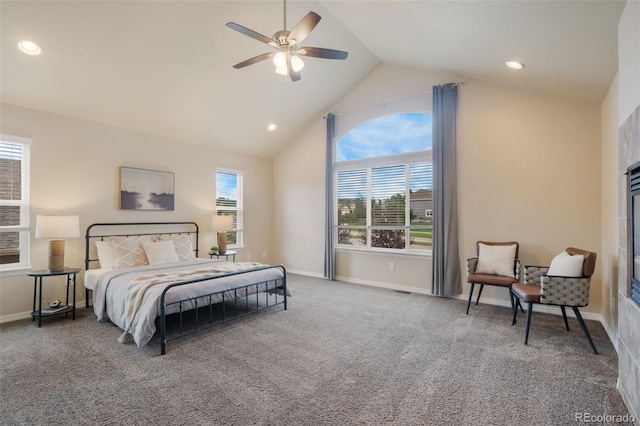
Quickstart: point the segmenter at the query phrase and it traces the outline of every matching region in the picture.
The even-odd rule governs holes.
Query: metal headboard
[[[142,236],[149,235],[153,236],[168,235],[195,235],[195,246],[194,250],[196,259],[198,255],[199,229],[197,223],[193,222],[123,222],[119,223],[95,223],[90,225],[87,229],[85,235],[85,269],[88,270],[91,262],[97,262],[98,258],[91,258],[90,253],[91,243],[94,239],[102,241],[106,238],[113,237],[123,237]]]

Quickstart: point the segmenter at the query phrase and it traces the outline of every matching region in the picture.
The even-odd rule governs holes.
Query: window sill
[[[366,254],[388,256],[414,257],[419,258],[432,257],[432,251],[400,251],[388,249],[373,249],[353,247],[344,247],[340,246],[335,248],[337,252],[341,251],[346,252],[354,252]]]
[[[19,267],[21,268],[6,269],[2,270],[1,268],[0,271],[0,277],[8,277],[12,276],[25,275],[30,272],[31,272],[32,268],[28,267]]]

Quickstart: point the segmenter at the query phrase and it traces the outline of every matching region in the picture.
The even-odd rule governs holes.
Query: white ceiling
[[[287,25],[289,29],[311,10],[323,18],[303,44],[349,51],[347,61],[306,58],[301,81],[294,83],[274,73],[274,65],[268,60],[237,71],[232,65],[273,49],[226,27],[225,22],[232,21],[270,37],[283,27],[282,1],[153,1],[0,1],[1,45],[0,95],[3,102],[85,119],[190,142],[213,145],[256,156],[273,157],[383,62],[454,73],[463,77],[593,101],[602,100],[617,70],[617,24],[626,2],[611,0],[589,1],[339,1],[287,1]],[[43,54],[33,58],[16,49],[21,39],[30,39],[43,45]],[[527,67],[518,73],[505,67],[503,62],[509,59],[523,60]],[[279,126],[276,132],[266,132],[266,126],[273,122]]]

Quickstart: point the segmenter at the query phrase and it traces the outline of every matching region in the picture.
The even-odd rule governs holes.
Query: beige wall
[[[619,123],[621,126],[636,109],[640,101],[640,2],[631,0],[627,2],[619,23],[618,30],[618,61],[619,91]]]
[[[31,219],[34,226],[36,214],[76,214],[80,216],[82,235],[89,224],[97,222],[152,221],[192,220],[198,223],[201,231],[200,256],[205,257],[207,249],[215,242],[215,234],[211,229],[210,217],[215,208],[215,167],[221,167],[244,170],[245,230],[245,247],[238,256],[238,260],[246,260],[250,252],[254,261],[272,262],[271,228],[264,225],[272,223],[272,175],[271,160],[224,152],[211,147],[183,142],[10,105],[2,104],[0,119],[2,133],[31,137],[33,141],[31,152]],[[175,172],[175,210],[170,212],[122,211],[118,209],[119,181],[119,165]],[[0,321],[6,321],[30,315],[33,292],[32,280],[25,275],[11,276],[4,274],[0,286]],[[66,241],[66,265],[82,267],[84,256],[84,238]],[[32,239],[31,262],[34,269],[47,268],[47,241]],[[46,299],[53,300],[62,296],[64,285],[45,285],[43,292]],[[81,274],[79,278],[77,296],[79,301],[85,300]],[[263,250],[268,255],[262,259]]]
[[[464,260],[474,254],[475,241],[479,239],[502,240],[519,240],[522,246],[520,256],[524,263],[546,264],[567,246],[575,246],[596,251],[600,249],[600,113],[598,104],[511,89],[470,80],[459,88],[459,138],[460,254],[464,278]],[[274,160],[274,183],[276,204],[275,225],[278,256],[293,270],[313,275],[322,275],[323,267],[325,122],[320,119],[310,130],[291,144]],[[431,96],[423,96],[401,102],[388,102],[431,90],[432,85],[463,80],[451,74],[435,73],[383,64],[331,111],[337,113],[383,103],[381,107],[337,117],[336,124],[338,136],[359,123],[380,115],[401,111],[420,110],[431,111]],[[430,257],[379,255],[373,256],[351,251],[339,251],[336,260],[337,276],[350,281],[428,293],[431,286]],[[600,313],[601,286],[601,267],[593,278],[593,298],[587,312]],[[483,294],[484,299],[508,305],[508,293],[487,288]],[[395,262],[396,271],[389,271],[389,262]],[[314,246],[303,243],[300,239],[319,244]]]
[[[617,230],[619,221],[618,214],[618,108],[619,104],[618,87],[618,80],[616,76],[601,106],[601,167],[602,171],[601,192],[601,229],[602,241],[600,253],[602,276],[602,322],[614,344],[617,345],[618,323],[617,313],[618,271],[618,259],[619,237]]]
[[[286,265],[289,271],[305,273],[322,277],[324,245],[324,166],[325,150],[324,143],[319,142],[325,138],[324,120],[318,120],[300,137],[278,155],[273,164],[274,196],[274,240],[273,245],[278,261]]]
[[[474,255],[476,240],[518,241],[520,245],[521,264],[548,265],[554,256],[569,246],[577,247],[598,252],[600,247],[600,112],[597,104],[505,88],[473,81],[461,88],[459,103],[459,197],[461,245],[463,258]],[[584,311],[599,313],[601,269],[598,265],[592,281],[591,303]],[[483,297],[499,299],[506,305],[509,297],[502,289],[486,288]]]

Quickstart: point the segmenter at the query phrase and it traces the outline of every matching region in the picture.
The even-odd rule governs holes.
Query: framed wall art
[[[125,210],[174,210],[175,187],[174,186],[174,173],[125,167],[120,167],[120,209]]]

